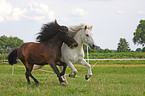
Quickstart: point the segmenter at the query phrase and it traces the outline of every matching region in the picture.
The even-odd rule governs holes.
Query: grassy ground
[[[0,63],[0,95],[3,96],[9,96],[13,95],[18,96],[16,95],[23,96],[144,96],[145,94],[145,66],[137,66],[131,67],[125,66],[113,66],[109,67],[103,66],[97,66],[92,69],[93,73],[93,76],[92,76],[90,81],[86,81],[84,78],[87,73],[87,68],[85,67],[77,66],[78,73],[77,75],[81,77],[71,78],[67,77],[69,84],[65,86],[61,86],[59,83],[58,79],[54,73],[50,73],[39,71],[32,72],[32,73],[38,80],[41,84],[40,86],[36,87],[32,81],[31,79],[32,84],[31,85],[27,85],[26,80],[24,73],[25,73],[25,69],[22,67],[22,64],[15,65],[14,71],[14,75],[11,74],[11,69],[13,68],[9,65],[5,63]],[[52,69],[48,66],[47,66],[42,69],[45,70],[51,71]],[[67,73],[68,75],[68,73],[72,72],[70,68],[67,68],[66,74]]]

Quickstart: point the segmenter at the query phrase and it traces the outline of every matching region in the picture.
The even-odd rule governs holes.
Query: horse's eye
[[[90,35],[86,34],[87,37]]]

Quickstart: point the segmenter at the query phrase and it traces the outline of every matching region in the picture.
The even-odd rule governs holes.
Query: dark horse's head
[[[49,24],[44,24],[42,28],[41,27],[41,32],[40,32],[38,37],[37,38],[38,42],[44,42],[51,39],[55,36],[58,35],[57,38],[58,38],[68,45],[70,48],[73,48],[78,46],[78,44],[68,31],[68,28],[65,26],[61,26],[57,23],[56,19],[55,22],[47,23]]]

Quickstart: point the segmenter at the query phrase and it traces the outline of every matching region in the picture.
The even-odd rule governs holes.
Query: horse
[[[79,24],[81,25],[71,26],[69,27],[69,31],[77,42],[78,43],[78,47],[77,47],[74,49],[69,48],[66,44],[63,44],[62,48],[61,49],[62,53],[61,58],[61,60],[67,64],[73,71],[73,73],[71,73],[70,72],[69,77],[74,77],[77,75],[75,74],[79,72],[77,70],[74,66],[73,63],[77,63],[81,64],[85,66],[87,66],[88,70],[88,74],[85,77],[86,80],[88,80],[92,75],[91,67],[89,63],[88,64],[84,58],[84,55],[83,44],[85,44],[89,46],[89,47],[93,49],[97,46],[94,43],[94,41],[93,36],[91,30],[92,32],[92,27],[94,26],[90,26],[85,24]],[[41,68],[42,67],[44,66],[35,65],[33,70],[36,70]],[[65,75],[63,79],[65,80],[66,84],[67,82]],[[60,69],[62,69],[61,67]]]
[[[8,56],[8,60],[9,64],[13,65],[17,63],[17,57],[19,58],[24,65],[26,69],[26,73],[25,73],[27,81],[28,84],[32,84],[30,82],[29,76],[30,77],[34,80],[36,86],[40,85],[40,84],[37,80],[31,73],[34,64],[40,65],[44,65],[49,64],[54,71],[56,73],[61,85],[65,85],[65,83],[61,76],[62,76],[65,74],[65,70],[67,66],[67,64],[62,61],[61,58],[61,47],[63,43],[63,42],[67,44],[70,48],[74,48],[78,46],[78,44],[68,31],[68,28],[65,26],[61,26],[57,23],[56,19],[55,22],[51,22],[43,25],[40,32],[38,33],[38,37],[35,39],[39,42],[35,43],[33,42],[25,43],[19,48],[14,49]],[[64,66],[63,67],[61,74],[56,66],[56,65],[60,66]]]

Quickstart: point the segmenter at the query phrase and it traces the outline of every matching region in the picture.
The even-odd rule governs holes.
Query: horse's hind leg
[[[37,79],[33,77],[31,73],[30,72],[30,76],[34,81],[37,86],[41,85],[40,84],[37,80]]]
[[[25,76],[26,76],[27,82],[28,84],[32,84],[30,83],[29,74],[28,71],[26,71]],[[27,70],[27,69],[26,69]]]
[[[29,74],[29,68],[27,67],[26,66],[28,66],[27,62],[23,59],[23,61],[21,58],[22,63],[24,64],[26,69],[25,75],[27,80],[27,83],[30,84],[32,83],[30,83]]]
[[[72,62],[68,61],[64,63],[68,63],[66,64],[72,69],[74,73],[70,73],[69,76],[70,77],[76,78],[75,77],[78,72],[76,68],[74,66]]]
[[[25,65],[26,69],[26,73],[25,73],[28,84],[30,84],[30,81],[29,76],[32,78],[37,86],[40,85],[36,78],[35,79],[31,73],[33,66],[33,64],[29,64],[26,60]]]

